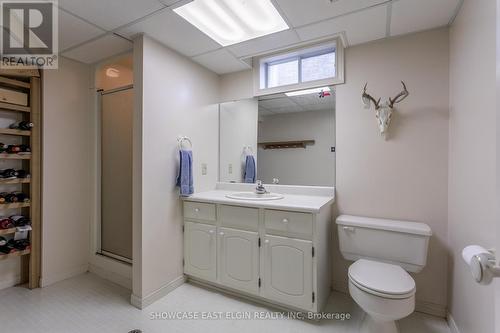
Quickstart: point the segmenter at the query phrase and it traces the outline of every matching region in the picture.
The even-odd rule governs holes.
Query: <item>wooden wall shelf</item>
[[[20,251],[9,254],[0,254],[0,260],[15,257],[20,257],[20,275],[22,284],[27,283],[28,289],[39,288],[41,265],[41,146],[41,85],[40,74],[38,70],[0,70],[0,87],[17,91],[28,94],[29,101],[28,106],[0,102],[0,111],[7,111],[16,112],[16,120],[28,121],[34,124],[33,128],[29,131],[5,128],[0,128],[0,135],[18,136],[22,143],[30,146],[31,154],[16,154],[0,153],[0,160],[17,160],[15,168],[23,169],[30,173],[31,178],[0,179],[0,192],[6,191],[1,187],[11,184],[17,184],[18,190],[29,193],[30,202],[0,204],[0,210],[12,210],[11,214],[22,214],[28,216],[32,223],[32,229],[29,233],[30,248],[24,251]],[[16,228],[0,230],[0,235],[9,235],[16,232]]]
[[[31,159],[31,154],[22,155],[20,154],[14,154],[0,153],[0,159],[10,159],[23,160],[27,160]]]
[[[0,109],[9,111],[22,112],[31,112],[31,108],[30,107],[13,104],[6,103],[2,102],[0,102]]]
[[[23,251],[18,251],[8,254],[1,254],[0,256],[0,260],[4,260],[9,258],[23,256],[31,253],[31,251],[32,250],[28,249]]]
[[[24,203],[12,203],[0,204],[0,209],[8,209],[23,208],[30,207],[31,203],[26,203],[22,202]]]
[[[0,83],[6,85],[6,86],[10,86],[18,88],[30,89],[30,83],[28,82],[21,81],[14,79],[9,78],[1,76],[0,77]]]
[[[0,185],[3,184],[28,184],[31,182],[31,178],[16,178],[14,179],[0,179]]]
[[[3,235],[12,234],[16,232],[17,228],[11,228],[9,229],[0,229],[0,235]]]
[[[22,130],[5,128],[1,128],[0,130],[0,134],[7,135],[14,135],[27,136],[31,136],[31,131]]]
[[[294,141],[288,141],[266,142],[262,142],[257,144],[262,147],[266,150],[271,149],[286,149],[299,148],[303,148],[305,149],[307,145],[313,145],[315,144],[315,140],[298,140]]]

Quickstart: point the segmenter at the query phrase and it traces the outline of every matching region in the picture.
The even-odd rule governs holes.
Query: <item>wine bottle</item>
[[[8,193],[5,197],[5,201],[8,203],[14,203],[18,202],[18,198],[16,194],[14,193]]]
[[[6,179],[13,179],[17,177],[18,177],[18,173],[16,170],[12,169],[5,169],[0,171],[0,177]]]
[[[10,125],[9,128],[13,129],[26,130],[31,130],[33,127],[33,123],[28,121],[20,121]]]
[[[9,194],[6,192],[1,192],[0,195],[0,204],[2,204],[6,203],[6,196]]]
[[[30,201],[29,197],[26,194],[22,192],[14,192],[12,193],[16,198],[16,202],[24,202],[26,203]]]
[[[25,153],[29,153],[31,152],[31,148],[28,145],[22,144],[18,146],[20,150],[20,152]]]
[[[5,153],[7,150],[7,145],[3,144],[5,143],[0,143],[0,153]]]
[[[15,226],[12,220],[9,218],[3,217],[5,218],[0,218],[0,229],[9,229],[14,227]]]
[[[11,154],[15,154],[21,152],[21,148],[19,146],[15,145],[9,145],[6,150],[7,152],[7,153]]]
[[[16,173],[17,178],[29,178],[30,176],[30,174],[25,170],[17,170]]]
[[[9,217],[12,220],[16,227],[21,226],[31,225],[31,221],[29,218],[22,215],[14,215]]]

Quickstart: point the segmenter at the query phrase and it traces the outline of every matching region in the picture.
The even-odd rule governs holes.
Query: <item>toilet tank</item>
[[[422,223],[345,215],[341,215],[335,220],[338,226],[338,230],[340,250],[345,259],[354,261],[363,258],[395,264],[400,266],[410,272],[420,272],[426,264],[429,239],[432,234],[430,227],[426,224]]]

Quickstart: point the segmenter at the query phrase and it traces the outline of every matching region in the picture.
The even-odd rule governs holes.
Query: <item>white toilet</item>
[[[429,238],[432,234],[430,227],[423,223],[389,220],[345,215],[341,215],[336,220],[338,227],[340,250],[345,259],[355,261],[349,268],[348,272],[349,284],[349,292],[356,303],[364,310],[366,314],[361,324],[360,333],[398,333],[396,321],[410,315],[415,309],[415,283],[413,279],[407,272],[420,272],[426,263]]]

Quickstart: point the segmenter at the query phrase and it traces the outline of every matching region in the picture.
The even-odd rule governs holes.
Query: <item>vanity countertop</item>
[[[324,207],[330,204],[334,201],[334,196],[305,195],[301,194],[283,194],[284,198],[277,200],[256,201],[250,200],[244,200],[227,198],[226,196],[234,193],[237,191],[221,190],[214,190],[210,191],[196,193],[188,197],[183,198],[184,201],[190,201],[225,204],[237,206],[241,206],[261,208],[266,208],[282,210],[300,211],[305,212],[317,213]]]

